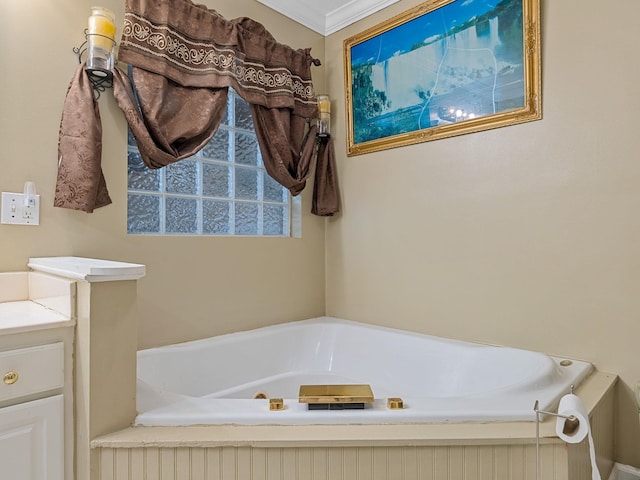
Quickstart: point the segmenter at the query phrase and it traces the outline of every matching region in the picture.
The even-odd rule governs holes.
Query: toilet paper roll
[[[556,433],[559,438],[568,443],[574,444],[582,442],[587,436],[590,430],[588,415],[583,403],[579,397],[574,394],[567,394],[561,398],[557,413],[563,416],[558,416],[556,422]],[[571,420],[562,417],[574,416],[579,423],[576,427]]]
[[[601,480],[596,461],[595,448],[591,432],[588,415],[585,406],[579,397],[574,394],[567,394],[561,398],[558,409],[558,414],[566,417],[573,416],[580,422],[576,425],[574,421],[558,416],[556,422],[556,433],[559,438],[568,443],[573,444],[582,442],[586,437],[588,438],[592,472],[592,480]]]

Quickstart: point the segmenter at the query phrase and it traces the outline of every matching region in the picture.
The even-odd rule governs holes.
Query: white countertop
[[[75,325],[75,320],[70,318],[60,313],[29,300],[17,301],[0,303],[0,335],[14,334],[37,330],[71,326]]]
[[[145,276],[146,270],[145,265],[90,258],[78,257],[37,257],[39,258],[29,258],[28,267],[34,270],[77,280],[83,280],[89,282],[99,282],[129,280],[137,280]]]

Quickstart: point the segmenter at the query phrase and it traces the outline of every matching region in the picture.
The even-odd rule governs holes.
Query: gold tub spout
[[[345,384],[343,385],[301,385],[299,392],[299,402],[311,404],[323,403],[369,403],[374,401],[373,393],[369,385],[357,384]]]
[[[357,409],[364,409],[366,403],[370,403],[374,401],[373,393],[369,385],[356,384],[352,385],[301,385],[299,392],[299,402],[308,404],[308,410],[334,410]]]

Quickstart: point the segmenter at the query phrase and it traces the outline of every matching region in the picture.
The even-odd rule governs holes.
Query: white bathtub
[[[148,426],[165,425],[236,424],[247,425],[428,423],[454,422],[531,421],[535,420],[534,403],[539,400],[541,409],[552,410],[572,384],[577,386],[593,369],[590,363],[553,357],[536,352],[457,341],[326,317],[321,317],[174,345],[138,351],[138,415],[135,424]],[[355,384],[371,384],[375,400],[363,410],[335,411],[307,411],[307,405],[298,403],[298,389],[301,384]],[[269,400],[252,398],[259,392],[265,392],[269,398],[284,398],[285,410],[269,411]],[[387,397],[402,397],[405,409],[397,410],[387,409]]]

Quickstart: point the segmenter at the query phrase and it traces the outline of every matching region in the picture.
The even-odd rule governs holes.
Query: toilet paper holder
[[[536,414],[536,480],[540,480],[540,435],[539,431],[540,421],[540,415],[542,414],[551,415],[557,417],[563,418],[567,420],[567,424],[573,427],[577,427],[579,423],[577,418],[573,415],[566,415],[554,412],[550,412],[539,409],[539,402],[540,401],[536,400],[534,406],[534,410]],[[570,393],[574,395],[574,386],[573,383],[570,387]]]

